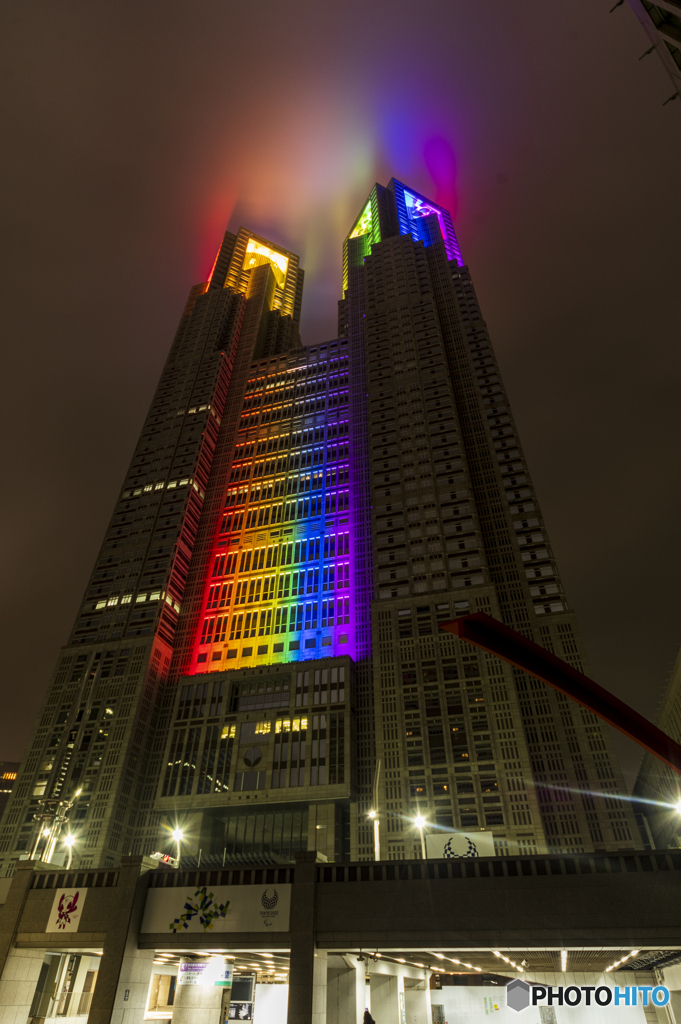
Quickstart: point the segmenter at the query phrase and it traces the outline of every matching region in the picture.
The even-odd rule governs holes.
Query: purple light
[[[423,152],[425,164],[437,190],[436,195],[436,202],[442,207],[448,210],[452,218],[456,217],[458,205],[456,190],[456,160],[454,152],[449,142],[441,136],[434,136],[426,141]]]
[[[430,204],[409,192],[405,189],[404,196],[408,214],[411,220],[413,220],[435,214],[438,219],[443,240],[447,240],[447,231],[441,209]]]

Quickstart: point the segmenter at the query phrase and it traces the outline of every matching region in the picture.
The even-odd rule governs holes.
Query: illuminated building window
[[[227,584],[217,584],[210,587],[207,605],[207,609],[212,609],[223,608],[230,605],[233,583]]]
[[[257,627],[258,612],[249,612],[245,614],[244,622],[243,635],[244,639],[256,636]]]
[[[337,492],[331,494],[327,494],[325,502],[325,515],[334,514],[349,510],[349,491]]]
[[[305,629],[317,628],[317,603],[306,603],[305,624]]]
[[[301,718],[289,718],[277,719],[275,725],[275,734],[283,733],[305,731],[307,728],[307,720],[306,716]]]
[[[249,270],[268,263],[272,268],[278,287],[283,288],[285,283],[289,260],[285,255],[262,243],[250,238],[247,244],[243,268]]]
[[[322,602],[321,619],[321,627],[334,626],[334,612],[335,604],[333,600]]]
[[[372,221],[372,215],[371,200],[366,205],[359,218],[355,227],[349,237],[353,238],[361,236],[370,232]]]
[[[236,565],[237,554],[235,553],[229,555],[221,554],[216,557],[213,570],[212,577],[220,577],[231,574],[235,571]]]
[[[260,621],[258,629],[258,636],[269,635],[271,631],[272,615],[272,610],[271,609],[260,612]],[[266,647],[264,651],[258,653],[266,653]]]
[[[200,642],[200,644],[207,644],[212,642],[214,623],[215,625],[215,618],[211,617],[205,619],[204,622]]]

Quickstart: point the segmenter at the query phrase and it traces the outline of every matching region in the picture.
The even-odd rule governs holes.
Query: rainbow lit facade
[[[247,379],[222,511],[215,530],[190,672],[202,672],[345,655],[356,656],[352,512],[353,486],[349,408],[349,362],[347,342],[341,340],[315,350],[307,357],[298,353],[254,365]]]

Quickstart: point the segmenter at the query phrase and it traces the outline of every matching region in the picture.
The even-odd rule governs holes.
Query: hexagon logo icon
[[[530,1005],[530,988],[529,984],[519,979],[514,979],[506,986],[506,1001],[508,1007],[518,1012],[522,1011]]]

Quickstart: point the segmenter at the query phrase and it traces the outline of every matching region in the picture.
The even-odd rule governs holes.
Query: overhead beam
[[[441,624],[440,628],[503,660],[561,692],[637,743],[681,775],[681,746],[656,726],[607,690],[543,648],[499,621],[483,613],[474,613]]]

